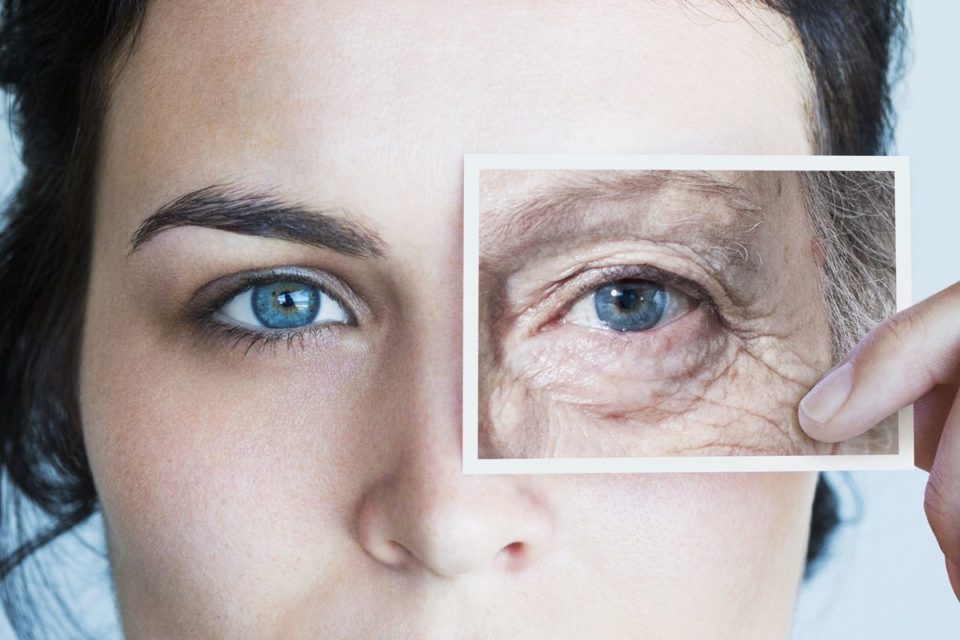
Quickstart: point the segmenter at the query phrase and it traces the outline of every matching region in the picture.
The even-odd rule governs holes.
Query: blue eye
[[[342,304],[317,287],[294,281],[276,281],[250,287],[236,295],[221,307],[217,313],[229,323],[252,329],[292,329],[314,324],[346,324],[351,322],[351,317]]]
[[[305,325],[314,321],[320,308],[320,294],[317,290],[298,283],[286,282],[279,282],[272,284],[255,286],[251,290],[251,299],[254,316],[264,326],[270,328],[291,328]]]
[[[620,332],[638,332],[647,331],[680,317],[697,304],[690,297],[656,282],[637,279],[626,279],[607,283],[593,290],[574,303],[564,318],[565,322],[587,327],[611,329]]]
[[[593,295],[596,315],[603,324],[616,331],[644,331],[656,325],[663,316],[667,305],[667,294],[662,286],[648,281],[621,281],[606,285],[595,291]]]

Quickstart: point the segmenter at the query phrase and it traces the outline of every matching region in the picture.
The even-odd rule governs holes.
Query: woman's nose
[[[393,472],[380,477],[364,494],[359,505],[356,521],[358,538],[366,553],[385,566],[398,571],[426,570],[438,576],[450,578],[488,571],[517,572],[530,567],[546,554],[554,542],[554,524],[551,511],[534,486],[535,478],[516,476],[470,476],[462,474],[459,439],[447,437],[446,444],[421,438],[411,443],[422,448],[407,455],[399,455]]]
[[[464,475],[462,470],[461,321],[458,304],[455,313],[436,315],[436,293],[452,287],[446,294],[450,300],[460,300],[459,278],[441,276],[450,270],[438,267],[420,274],[418,280],[433,283],[414,307],[425,311],[412,323],[419,328],[398,343],[409,356],[398,362],[406,370],[393,376],[400,384],[384,391],[394,409],[390,413],[391,429],[385,430],[376,460],[369,460],[368,472],[377,467],[360,493],[355,514],[356,538],[367,554],[388,569],[400,572],[427,573],[449,579],[484,572],[521,572],[545,556],[553,546],[555,523],[540,477]],[[451,241],[450,247],[459,247],[459,236]]]

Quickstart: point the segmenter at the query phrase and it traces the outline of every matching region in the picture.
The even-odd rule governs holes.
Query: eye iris
[[[666,293],[663,287],[655,283],[647,281],[618,281],[606,285],[597,290],[594,296],[594,304],[597,317],[610,328],[619,331],[643,331],[656,325],[663,316],[666,309]]]
[[[266,328],[289,328],[302,326],[310,323],[317,317],[320,307],[320,293],[315,289],[297,282],[277,282],[253,287],[251,296],[254,315]]]

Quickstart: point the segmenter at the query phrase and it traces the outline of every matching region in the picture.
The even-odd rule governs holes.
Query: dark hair
[[[20,528],[24,506],[36,507],[49,517],[49,525],[28,538],[2,541],[7,551],[0,553],[0,585],[26,557],[94,514],[98,502],[80,433],[77,390],[78,354],[89,267],[92,219],[91,195],[102,119],[116,68],[141,28],[146,0],[94,0],[83,2],[4,0],[0,37],[0,87],[12,95],[11,120],[22,142],[23,177],[4,211],[6,226],[0,236],[0,372],[0,471],[7,475],[0,483],[0,531],[7,537]],[[872,155],[884,153],[890,140],[892,117],[890,102],[891,72],[898,72],[903,35],[903,10],[899,1],[766,0],[795,26],[815,83],[811,124],[819,153]],[[822,476],[817,486],[807,558],[808,570],[815,565],[838,521],[836,500]],[[24,601],[6,593],[3,601],[11,622],[20,634],[29,634],[29,619],[21,614]]]

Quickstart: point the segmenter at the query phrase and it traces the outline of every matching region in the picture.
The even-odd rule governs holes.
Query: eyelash
[[[274,348],[284,342],[287,348],[293,348],[297,342],[303,349],[305,334],[313,332],[317,332],[330,328],[326,325],[311,327],[305,327],[298,330],[277,330],[266,332],[259,332],[211,320],[205,328],[209,336],[231,343],[230,348],[235,349],[242,348],[245,356],[253,349],[261,351],[267,348]]]
[[[242,348],[244,357],[252,350],[275,349],[279,346],[304,348],[307,337],[318,337],[346,326],[351,327],[358,325],[356,307],[336,290],[349,291],[349,286],[333,275],[302,267],[286,267],[229,275],[204,285],[193,298],[199,301],[195,303],[189,317],[200,330],[203,336],[227,344],[232,349]],[[310,324],[295,328],[259,330],[217,320],[218,313],[229,301],[253,287],[273,283],[278,281],[294,282],[317,289],[344,307],[352,320],[348,323],[330,323]]]

